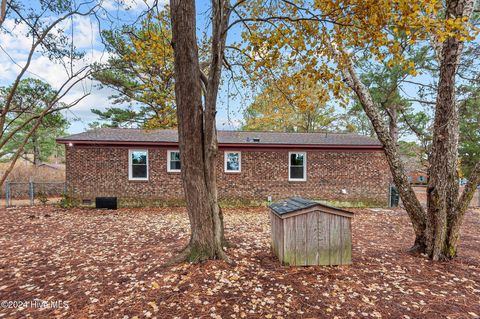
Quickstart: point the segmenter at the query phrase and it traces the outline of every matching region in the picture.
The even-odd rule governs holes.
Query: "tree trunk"
[[[332,48],[339,59],[346,59],[347,62],[342,70],[342,72],[348,85],[356,94],[378,137],[384,148],[384,152],[395,184],[397,188],[403,204],[410,218],[415,234],[415,244],[411,247],[411,251],[418,252],[423,252],[425,248],[425,213],[412,188],[406,175],[403,163],[401,162],[398,147],[392,138],[390,131],[385,123],[382,119],[380,108],[376,106],[368,89],[363,83],[355,71],[351,61],[346,56],[340,57],[342,53],[337,50]]]
[[[0,185],[3,185],[7,179],[7,178],[12,171],[18,159],[24,151],[26,145],[32,136],[41,124],[44,117],[47,113],[48,109],[46,109],[40,114],[38,119],[24,138],[20,145],[18,145],[17,149],[14,154],[10,159],[10,163],[7,168],[1,176],[0,179]]]
[[[219,227],[215,227],[215,232],[216,240],[224,245],[228,245],[224,235],[223,213],[218,204],[218,197],[216,177],[216,166],[218,149],[216,123],[216,104],[222,69],[229,17],[230,13],[229,0],[222,0],[220,1],[212,1],[212,31],[211,58],[208,76],[206,85],[204,116],[205,137],[204,142],[205,164],[205,178],[210,197],[209,198],[211,208],[213,212],[214,222]]]
[[[397,108],[395,105],[391,105],[386,109],[389,117],[389,131],[392,141],[396,146],[398,143],[398,121]]]
[[[174,49],[175,73],[175,88],[181,164],[181,174],[191,228],[190,242],[178,259],[196,262],[208,259],[226,259],[223,249],[224,236],[223,229],[223,216],[218,204],[218,199],[215,173],[217,150],[217,139],[215,123],[216,111],[216,102],[223,55],[224,39],[226,32],[218,29],[218,13],[223,14],[217,1],[213,2],[212,60],[207,84],[206,82],[205,109],[202,104],[202,76],[199,64],[196,34],[196,13],[194,0],[171,0],[172,44]]]
[[[458,122],[458,112],[455,102],[455,76],[460,47],[459,41],[453,38],[449,38],[445,41],[443,52],[443,58],[440,69],[440,75],[434,123],[431,159],[427,192],[428,207],[426,217],[427,221],[426,238],[427,249],[426,253],[435,260],[447,255],[446,250],[447,227],[448,229],[447,215],[452,214],[456,210],[458,195],[458,176],[457,169],[459,129]]]
[[[440,71],[434,121],[432,147],[429,172],[429,181],[427,190],[426,239],[426,252],[433,260],[448,259],[456,257],[457,242],[454,246],[449,242],[449,238],[458,237],[458,234],[452,234],[452,222],[458,222],[461,226],[463,219],[463,213],[459,209],[458,193],[459,193],[457,164],[458,158],[459,129],[458,108],[456,104],[456,75],[464,43],[453,37],[449,37],[443,44],[440,59]],[[446,18],[460,18],[464,16],[470,18],[473,7],[473,0],[456,0],[447,2]]]
[[[426,253],[432,260],[449,259],[456,256],[460,230],[465,212],[476,188],[480,182],[480,163],[477,164],[462,195],[459,200],[458,175],[457,171],[459,130],[458,111],[455,101],[455,78],[462,50],[463,43],[456,38],[451,37],[444,42],[438,58],[440,62],[440,73],[435,113],[432,149],[430,156],[429,181],[427,192],[427,212],[425,213],[408,182],[402,164],[399,160],[398,148],[393,141],[395,135],[389,134],[385,124],[381,119],[381,115],[373,100],[367,87],[361,82],[350,61],[345,65],[342,71],[348,84],[356,94],[372,124],[380,141],[383,145],[393,178],[415,231],[416,236],[414,250],[418,252]],[[446,17],[453,18],[470,17],[473,10],[473,0],[455,0],[447,2]],[[338,57],[340,52],[336,51]]]
[[[32,135],[33,153],[33,164],[36,166],[40,164],[40,151],[39,149],[37,136],[35,133]]]
[[[0,11],[0,28],[5,20],[6,16],[6,10],[7,0],[1,0]]]
[[[451,258],[455,257],[456,253],[456,249],[458,245],[460,236],[460,229],[463,223],[463,218],[468,206],[472,199],[477,187],[480,183],[480,162],[479,160],[471,173],[470,178],[468,182],[465,186],[464,190],[458,202],[456,210],[455,209],[456,214],[451,214],[447,216],[447,220],[449,227],[447,231],[446,246],[446,254],[447,258]]]

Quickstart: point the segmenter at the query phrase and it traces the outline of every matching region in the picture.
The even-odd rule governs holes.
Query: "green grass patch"
[[[385,203],[381,203],[374,201],[369,200],[357,201],[346,201],[326,200],[316,200],[317,202],[331,206],[337,207],[340,208],[365,208],[382,207],[386,207]]]
[[[118,208],[131,208],[154,207],[186,207],[185,199],[160,199],[138,198],[124,198],[120,197],[118,200]],[[369,200],[362,200],[342,201],[318,199],[313,199],[317,202],[340,208],[359,208],[386,207],[385,203]],[[268,207],[272,202],[258,199],[236,198],[231,198],[225,199],[219,199],[219,203],[222,208],[262,207]],[[65,199],[67,206],[74,207],[88,207],[82,204],[82,200],[79,198],[66,197]],[[94,208],[95,206],[95,201],[92,197],[92,204],[87,206]],[[281,200],[279,199],[272,201],[275,202]]]
[[[269,205],[270,203],[266,201],[251,199],[236,198],[234,199],[220,199],[219,201],[219,205],[223,208],[231,208],[250,207],[265,207]]]

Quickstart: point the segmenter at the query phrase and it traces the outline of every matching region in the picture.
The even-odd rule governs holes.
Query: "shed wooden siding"
[[[351,264],[351,252],[352,248],[351,229],[351,218],[344,216],[336,215],[319,210],[315,210],[310,212],[281,218],[272,212],[272,247],[274,252],[278,257],[282,263],[290,265],[332,265]]]
[[[271,223],[271,229],[276,231],[272,233],[272,249],[276,256],[281,260],[283,260],[283,254],[284,236],[284,232],[283,223],[280,217],[279,217],[271,211],[271,219],[270,217]]]

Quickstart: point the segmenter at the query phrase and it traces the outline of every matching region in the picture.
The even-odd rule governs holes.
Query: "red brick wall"
[[[241,173],[224,173],[224,154],[221,148],[217,165],[219,193],[220,199],[265,200],[270,195],[274,200],[295,195],[308,198],[347,201],[360,201],[371,204],[387,205],[390,175],[383,151],[354,151],[342,152],[307,150],[307,180],[304,182],[288,181],[288,150],[241,150]],[[130,200],[183,200],[183,195],[180,174],[167,172],[167,150],[173,148],[149,147],[149,181],[128,181],[128,147],[105,147],[67,146],[66,159],[66,173],[67,185],[71,196],[76,199],[92,199],[102,196],[115,196],[127,203]],[[342,194],[342,189],[346,190],[347,194]]]

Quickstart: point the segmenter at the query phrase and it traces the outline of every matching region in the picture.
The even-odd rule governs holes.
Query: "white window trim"
[[[307,153],[305,152],[289,152],[288,155],[288,173],[289,181],[306,181],[307,179]],[[303,175],[304,177],[300,179],[301,178],[292,178],[291,175],[291,155],[293,154],[303,154],[304,156]]]
[[[129,173],[129,180],[136,181],[148,181],[149,179],[149,154],[148,149],[129,149],[129,159],[128,163],[129,167],[128,169]],[[133,177],[132,164],[132,153],[135,152],[145,152],[146,154],[146,173],[147,173],[145,178]]]
[[[227,173],[241,173],[241,152],[239,151],[225,151],[224,154],[224,172]],[[228,170],[227,167],[227,155],[232,153],[239,154],[239,169],[237,170]]]
[[[167,153],[167,172],[181,172],[181,169],[172,169],[170,168],[171,158],[171,153],[174,152],[178,152],[179,154],[179,150],[168,150]]]

